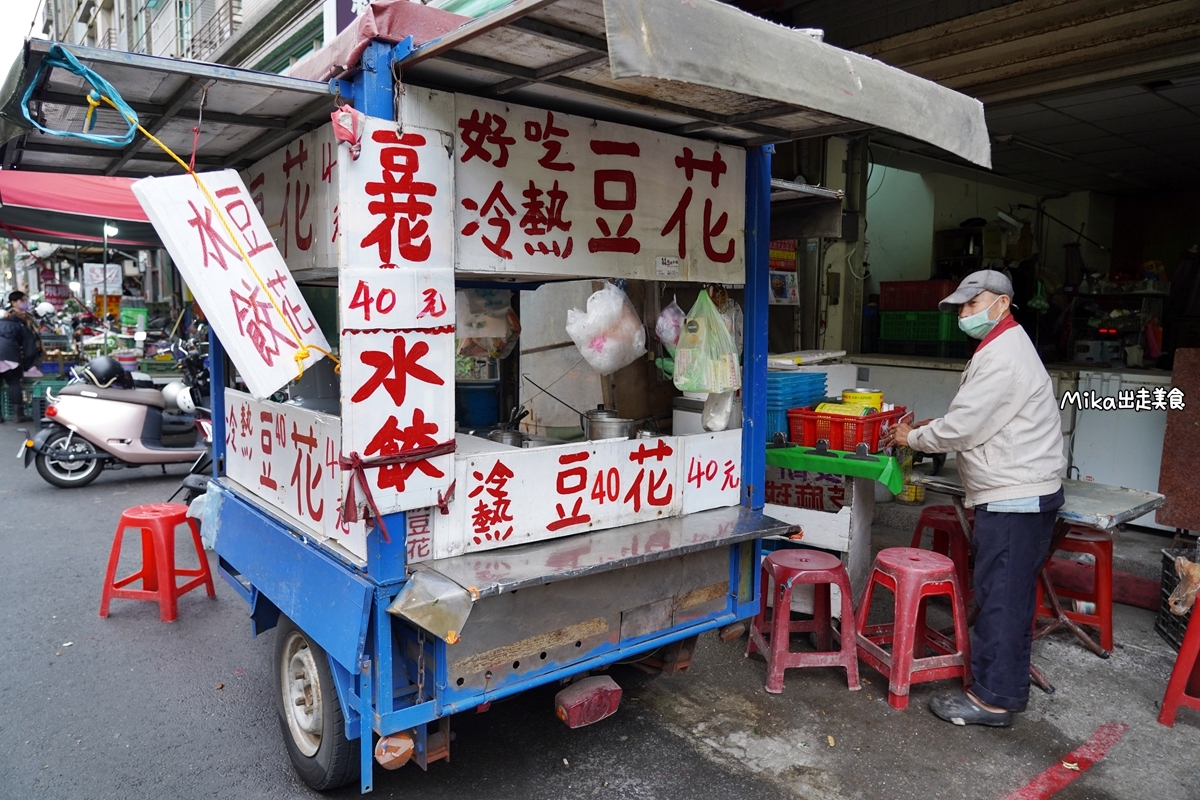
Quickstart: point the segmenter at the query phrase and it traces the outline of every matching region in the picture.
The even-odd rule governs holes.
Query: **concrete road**
[[[1012,730],[962,730],[937,721],[924,708],[929,696],[943,686],[917,686],[907,712],[888,708],[881,678],[864,667],[864,690],[850,694],[839,670],[789,671],[782,696],[763,693],[764,664],[742,658],[744,641],[726,644],[706,635],[689,675],[651,680],[631,671],[614,673],[627,692],[617,716],[589,728],[570,732],[553,717],[551,687],[495,704],[488,713],[454,717],[452,758],[423,773],[412,764],[395,773],[376,772],[375,796],[474,800],[597,798],[807,798],[983,798],[1007,796],[1062,760],[1108,721],[1129,725],[1103,762],[1086,769],[1057,798],[1200,798],[1193,763],[1200,744],[1200,714],[1184,710],[1174,731],[1153,722],[1174,654],[1152,633],[1152,613],[1118,606],[1118,649],[1111,660],[1100,661],[1064,637],[1036,645],[1035,655],[1060,687],[1053,697],[1036,692],[1029,711]],[[0,433],[0,799],[261,798],[317,797],[297,780],[283,748],[271,692],[271,634],[251,640],[245,604],[219,579],[215,602],[196,591],[181,600],[179,621],[162,625],[155,604],[114,600],[109,619],[97,618],[100,589],[117,519],[124,507],[166,499],[184,470],[176,466],[168,478],[149,470],[105,473],[92,487],[56,490],[13,458],[21,439],[9,422]],[[128,547],[130,569],[137,568],[137,553]],[[329,796],[357,797],[356,787]],[[1152,557],[1155,541],[1141,545]]]

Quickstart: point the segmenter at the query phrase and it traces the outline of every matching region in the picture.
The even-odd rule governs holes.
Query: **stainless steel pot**
[[[519,431],[507,430],[495,430],[488,433],[488,438],[492,441],[515,447],[523,447],[526,439],[525,435]]]
[[[638,426],[637,420],[606,416],[589,419],[585,425],[585,432],[587,439],[592,440],[612,439],[617,438],[630,439],[634,437]]]

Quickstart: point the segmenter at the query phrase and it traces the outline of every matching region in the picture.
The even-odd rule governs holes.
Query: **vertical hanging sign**
[[[267,226],[237,172],[228,170],[211,173],[142,179],[132,185],[132,189],[254,398],[265,399],[298,376],[299,369],[295,356],[306,346],[315,346],[304,366],[311,366],[329,346],[271,236]],[[197,181],[203,181],[207,195]]]
[[[339,155],[340,323],[342,338],[342,454],[367,459],[395,459],[412,450],[446,444],[454,440],[453,184],[451,158],[442,132],[407,126],[401,131],[391,122],[367,117],[359,159],[352,161],[344,144]],[[445,455],[366,468],[365,476],[380,514],[438,505],[453,482],[453,455]]]

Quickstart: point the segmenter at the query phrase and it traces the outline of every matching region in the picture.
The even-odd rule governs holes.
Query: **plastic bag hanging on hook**
[[[684,322],[675,353],[674,385],[684,392],[730,392],[741,388],[741,375],[736,345],[728,326],[705,290],[701,292]]]
[[[365,115],[348,104],[344,104],[331,113],[333,131],[337,141],[349,143],[351,159],[357,161],[361,152],[361,139],[365,126]]]
[[[655,333],[668,352],[673,356],[675,352],[677,344],[686,315],[678,304],[677,299],[673,298],[672,303],[662,310],[655,326]]]
[[[636,311],[623,291],[613,284],[607,284],[588,298],[586,311],[571,308],[567,315],[566,332],[578,348],[583,358],[601,375],[608,375],[633,362],[645,354],[646,331]]]

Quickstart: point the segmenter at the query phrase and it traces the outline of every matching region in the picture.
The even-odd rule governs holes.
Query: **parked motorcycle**
[[[86,367],[73,371],[73,380],[55,396],[47,392],[49,403],[41,431],[27,439],[23,455],[26,469],[33,462],[41,476],[49,483],[65,489],[89,485],[104,470],[159,464],[178,463],[196,462],[207,452],[203,439],[211,437],[211,415],[208,410],[209,378],[201,355],[194,349],[177,352],[184,378],[160,390],[135,386],[133,378],[113,357],[103,356],[91,360]]]

